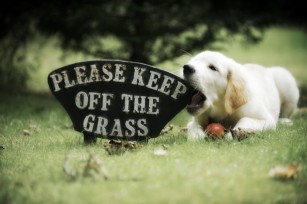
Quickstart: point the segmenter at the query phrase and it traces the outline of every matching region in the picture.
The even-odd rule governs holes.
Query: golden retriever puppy
[[[284,68],[279,67],[265,68],[259,65],[253,64],[242,65],[227,57],[220,53],[211,51],[204,51],[191,58],[183,67],[183,77],[194,87],[196,91],[190,102],[187,106],[187,111],[193,116],[191,121],[187,124],[188,134],[188,139],[193,140],[207,137],[204,129],[209,124],[215,122],[221,123],[226,128],[230,128],[235,130],[260,131],[267,129],[274,129],[280,120],[284,123],[291,123],[290,117],[296,109],[299,97],[299,91],[295,80],[291,73]],[[227,136],[231,138],[231,134]]]

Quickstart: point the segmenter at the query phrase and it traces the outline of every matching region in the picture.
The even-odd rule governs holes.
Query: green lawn
[[[279,126],[276,131],[267,131],[259,133],[241,141],[211,140],[192,142],[186,140],[186,133],[176,128],[171,132],[142,144],[135,151],[128,151],[118,155],[109,155],[103,146],[109,141],[99,139],[96,144],[87,146],[83,144],[83,136],[72,129],[70,120],[58,102],[50,95],[0,93],[0,203],[6,204],[13,203],[70,203],[74,204],[93,203],[230,203],[307,203],[307,197],[307,114],[306,103],[302,103],[299,111],[293,118],[294,126]],[[269,30],[262,44],[250,46],[239,46],[235,44],[228,44],[225,48],[225,53],[243,63],[248,62],[254,62],[270,66],[276,64],[288,67],[295,75],[303,92],[302,97],[306,99],[306,86],[307,76],[305,72],[307,49],[307,35],[294,29],[288,30],[277,28]],[[287,165],[293,163],[299,164],[301,168],[296,178],[285,180],[275,179],[268,176],[269,170],[278,165]],[[51,63],[47,57],[43,68],[34,75],[30,84],[37,86],[42,90],[47,90],[45,73],[49,73]],[[159,66],[175,72],[190,57],[184,56],[171,62],[165,63]],[[90,155],[97,157],[102,162],[99,166],[108,172],[105,180],[105,174],[94,171],[97,165],[87,169]],[[184,125],[189,118],[183,110],[171,123],[178,125]],[[166,154],[161,156],[153,154],[156,149],[161,149],[163,145],[167,147]],[[64,166],[71,169],[68,174],[63,171]],[[55,62],[51,68],[56,68],[61,63]],[[73,176],[73,171],[78,172],[77,176]]]
[[[104,148],[105,140],[99,139],[96,145],[84,146],[81,134],[71,129],[69,120],[65,113],[55,100],[38,96],[1,94],[0,139],[0,203],[152,203],[301,203],[306,202],[307,174],[307,139],[306,108],[294,117],[294,125],[290,127],[280,127],[275,131],[268,131],[257,134],[250,138],[240,141],[215,140],[192,142],[187,141],[185,133],[176,130],[152,140],[133,151],[128,151],[120,155],[109,155]],[[269,170],[277,165],[287,165],[291,163],[297,163],[301,165],[301,170],[296,179],[285,181],[274,179],[268,176]],[[90,154],[97,156],[102,162],[103,167],[108,171],[108,180],[104,180],[104,175],[95,172],[89,176],[83,176],[84,167]],[[71,169],[80,173],[74,180],[64,172],[63,168],[66,158]],[[167,154],[163,156],[154,155],[154,151],[163,145],[167,146]],[[30,135],[23,131],[30,130]]]

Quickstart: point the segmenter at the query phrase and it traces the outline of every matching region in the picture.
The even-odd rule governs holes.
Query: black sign
[[[50,73],[48,77],[48,82],[50,89],[54,95],[61,103],[69,115],[73,123],[75,130],[92,137],[99,137],[111,139],[142,140],[157,137],[166,124],[181,110],[182,110],[191,99],[193,90],[184,80],[172,74],[160,69],[145,64],[126,61],[112,60],[97,60],[77,63],[62,67]]]

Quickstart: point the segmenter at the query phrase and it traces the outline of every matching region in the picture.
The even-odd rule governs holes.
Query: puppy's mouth
[[[186,107],[188,112],[193,115],[201,108],[206,100],[206,97],[202,92],[195,90],[195,92],[191,99],[191,101]]]

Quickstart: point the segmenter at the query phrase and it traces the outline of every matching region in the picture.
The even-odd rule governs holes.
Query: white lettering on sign
[[[149,132],[146,119],[140,118],[142,119],[130,119],[123,121],[120,119],[112,119],[112,121],[109,121],[109,119],[101,116],[96,116],[92,114],[89,114],[84,118],[83,125],[84,130],[88,132],[94,132],[95,134],[106,135],[110,135],[119,137],[123,137],[124,135],[130,137],[135,135],[136,134],[139,136],[146,136]]]
[[[126,65],[120,64],[115,64],[116,69],[115,74],[114,81],[117,82],[125,82],[125,77],[123,76],[124,72],[125,69],[126,71]]]
[[[67,89],[79,85],[96,82],[111,82],[111,81],[119,83],[129,83],[133,85],[145,87],[159,92],[169,96],[176,100],[181,95],[186,94],[187,88],[184,84],[168,75],[142,67],[134,66],[133,78],[128,82],[125,73],[127,69],[125,64],[118,63],[114,65],[107,63],[98,68],[96,64],[89,65],[89,67],[83,66],[78,66],[74,68],[74,73],[69,75],[65,70],[58,73],[54,73],[50,75],[51,80],[53,85],[54,92],[57,92],[63,89]]]
[[[59,91],[64,88],[66,89],[74,86],[79,85],[95,82],[102,81],[108,82],[111,81],[123,83],[126,82],[125,74],[124,73],[126,70],[126,65],[124,64],[115,64],[115,68],[110,64],[103,64],[101,68],[99,69],[96,64],[92,64],[87,68],[90,69],[89,76],[87,76],[86,71],[87,67],[83,66],[75,67],[74,70],[74,74],[68,75],[66,70],[59,73],[55,73],[50,75],[51,78],[54,86],[54,90],[55,92]]]
[[[128,119],[125,123],[125,127],[126,125],[127,130],[125,130],[125,135],[129,137],[134,136],[136,133],[136,131],[134,127],[135,123],[135,120],[131,119]]]
[[[110,135],[118,137],[129,136],[134,136],[136,133],[139,136],[145,136],[149,133],[146,119],[138,119],[140,120],[130,119],[123,122],[119,119],[113,119],[113,124],[110,132],[107,132],[107,129],[110,125],[108,118],[91,114],[89,114],[84,118],[83,123],[83,127],[85,131],[90,132],[101,135]],[[121,94],[121,99],[123,103],[123,107],[122,111],[126,113],[155,115],[159,114],[159,97],[143,96],[127,94]],[[78,109],[94,110],[98,109],[102,111],[108,111],[110,106],[112,105],[112,99],[114,98],[114,94],[107,93],[89,92],[80,91],[76,94],[75,99],[75,104]]]
[[[87,93],[86,93],[82,91],[81,91],[79,92],[78,92],[75,98],[75,102],[76,106],[80,109],[83,109],[87,107],[88,103],[88,98]]]
[[[150,77],[147,85],[145,86],[151,89],[156,90],[158,89],[158,85],[157,82],[161,75],[160,73],[154,71],[150,71],[151,75],[150,73]]]
[[[178,95],[186,93],[187,89],[187,87],[182,83],[178,81],[177,85],[174,92],[171,96],[172,98],[177,99],[178,99]]]
[[[140,86],[144,86],[143,77],[143,75],[146,70],[145,68],[134,67],[134,74],[133,79],[131,83],[132,84]]]
[[[59,85],[59,84],[63,79],[62,75],[58,73],[57,73],[50,75],[50,77],[52,80],[54,87],[54,91],[56,92],[61,90],[60,86]]]
[[[98,119],[96,129],[94,132],[94,133],[102,135],[107,135],[106,126],[107,128],[108,123],[108,119],[104,118],[105,117],[98,116]]]
[[[74,80],[70,81],[68,76],[67,71],[63,71],[60,73],[62,73],[64,80],[65,84],[65,88],[69,88],[75,86],[76,84],[76,82]]]
[[[112,137],[113,136],[123,137],[121,126],[121,122],[120,119],[114,119],[114,123],[111,133]]]
[[[164,75],[163,77],[164,79],[162,84],[158,91],[167,95],[169,95],[171,90],[170,89],[171,86],[174,81],[174,78],[172,78],[168,76]]]
[[[88,82],[88,79],[87,81],[85,70],[86,72],[86,67],[84,66],[80,67],[76,67],[74,68],[76,75],[78,85],[79,84],[83,84]]]
[[[99,74],[99,70],[97,68],[96,64],[92,64],[91,66],[90,64],[91,69],[90,76],[88,80],[89,83],[93,82],[97,82],[102,81],[102,79],[100,75]]]
[[[102,67],[102,73],[103,73],[102,77],[103,81],[107,81],[107,82],[112,80],[113,75],[112,74],[111,70],[112,68],[111,64],[104,64]]]
[[[78,109],[83,109],[87,108],[89,110],[94,110],[98,108],[103,111],[108,111],[108,109],[111,105],[111,99],[113,99],[114,95],[115,94],[106,93],[90,92],[88,93],[82,91],[78,92],[75,98],[75,103]]]
[[[159,103],[159,97],[143,96],[133,95],[127,94],[123,94],[122,93],[121,98],[124,102],[123,108],[123,112],[130,113],[131,111],[134,113],[139,113],[143,114],[143,113],[156,115],[159,114],[159,110],[157,106],[157,103]],[[132,104],[134,105],[129,105]]]
[[[164,95],[172,100],[176,100],[186,93],[189,88],[179,80],[169,74],[157,70],[144,67],[141,64],[133,67],[132,73],[127,73],[128,68],[127,64],[118,62],[114,63],[106,63],[98,65],[95,61],[91,64],[79,64],[69,70],[64,69],[54,72],[50,75],[51,88],[55,93],[65,89],[69,89],[76,86],[77,90],[82,89],[75,94],[75,107],[80,110],[84,111],[88,111],[81,124],[84,131],[93,133],[99,135],[120,137],[147,136],[149,132],[148,122],[145,116],[148,115],[158,116],[161,112],[160,97]],[[120,89],[119,92],[109,93],[104,93],[98,92],[95,84],[95,89],[90,92],[88,87],[85,92],[80,85],[86,85],[99,81],[99,85],[105,83],[119,83],[127,85],[136,89],[138,94],[134,94],[133,89],[129,90],[129,93],[124,93]],[[122,116],[116,116],[117,109],[126,115],[122,118],[118,118]],[[108,119],[107,115],[113,115],[105,112],[114,111],[115,116]],[[144,90],[144,95],[140,94],[141,91]],[[147,94],[152,92],[153,95]],[[118,86],[115,90],[118,91]]]

